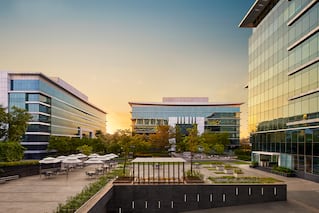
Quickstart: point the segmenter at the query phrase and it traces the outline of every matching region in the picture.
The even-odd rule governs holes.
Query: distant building
[[[240,27],[253,29],[249,42],[249,60],[248,105],[250,140],[253,152],[253,160],[258,161],[259,165],[269,167],[276,165],[289,168],[296,171],[302,177],[319,180],[319,71],[319,5],[317,0],[256,0],[241,22]]]
[[[47,155],[47,147],[50,136],[59,136],[76,137],[80,138],[84,136],[92,138],[97,130],[106,131],[106,112],[88,102],[88,97],[83,94],[70,85],[59,78],[50,78],[40,73],[16,73],[0,72],[0,104],[4,107],[10,109],[13,105],[26,110],[32,115],[32,119],[29,123],[28,128],[21,143],[26,149],[25,157],[29,159],[38,159]]]
[[[168,125],[174,127],[178,125],[185,133],[187,128],[192,127],[194,123],[197,125],[198,131],[201,134],[205,132],[220,133],[229,133],[229,138],[231,142],[231,146],[239,146],[240,130],[240,105],[243,103],[215,103],[209,102],[207,98],[194,97],[190,98],[180,97],[178,98],[168,97],[163,99],[163,102],[128,102],[132,109],[132,131],[137,134],[152,134],[156,132],[156,127],[159,125]]]

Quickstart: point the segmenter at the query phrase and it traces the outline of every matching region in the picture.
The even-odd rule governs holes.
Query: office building
[[[318,49],[319,39],[319,9],[318,0],[256,0],[239,25],[243,28],[252,28],[252,34],[249,40],[249,59],[248,106],[250,139],[252,144],[252,156],[254,161],[258,161],[260,166],[269,166],[277,165],[295,170],[298,175],[306,178],[319,180],[319,62],[319,53]]]
[[[208,98],[196,97],[164,97],[162,102],[128,102],[132,109],[131,113],[132,115],[132,131],[137,134],[152,134],[156,132],[156,127],[159,125],[168,125],[174,127],[178,125],[185,134],[187,128],[193,127],[191,126],[196,123],[200,135],[205,132],[220,133],[229,133],[230,145],[231,147],[235,147],[239,145],[240,121],[240,105],[243,103],[213,103],[208,101]]]
[[[93,138],[97,130],[106,133],[106,113],[102,110],[88,102],[88,97],[70,85],[59,78],[50,78],[40,73],[16,73],[0,72],[0,104],[9,110],[13,106],[25,109],[31,114],[32,119],[29,123],[27,130],[21,142],[22,145],[27,149],[25,152],[25,158],[32,159],[38,159],[48,155],[47,147],[50,136],[61,136],[82,138],[83,136]]]

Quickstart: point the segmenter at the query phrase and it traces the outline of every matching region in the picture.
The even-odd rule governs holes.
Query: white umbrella
[[[103,164],[105,163],[101,160],[97,158],[91,158],[83,162],[86,164]]]
[[[119,156],[115,154],[111,153],[111,154],[113,157],[114,158],[118,158]]]
[[[66,156],[61,155],[63,156],[59,156],[55,159],[58,159],[62,161],[64,159],[68,157]]]
[[[64,159],[63,158],[62,163],[67,164],[75,164],[83,162],[82,161],[76,157],[68,157]]]
[[[110,154],[103,155],[106,156],[111,159],[117,158],[119,156],[117,155],[112,153]]]
[[[61,161],[62,160],[51,157],[47,157],[39,161],[40,164],[51,164],[61,162]]]
[[[93,154],[91,154],[87,157],[91,158],[95,158],[101,155],[95,153]]]
[[[77,157],[77,155],[73,154],[72,154],[67,157]]]
[[[88,156],[82,153],[80,153],[75,155],[77,156],[75,157],[80,158],[86,158]]]
[[[96,158],[103,161],[107,161],[113,159],[110,157],[105,155],[103,156],[99,156]]]

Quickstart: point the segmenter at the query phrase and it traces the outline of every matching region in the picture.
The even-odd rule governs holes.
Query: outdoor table
[[[57,174],[55,173],[57,172],[51,171],[46,171],[45,174],[45,176],[49,178],[50,177]]]
[[[96,173],[98,174],[102,174],[104,171],[105,170],[101,167],[97,168],[96,169]]]
[[[90,177],[94,177],[96,174],[96,172],[94,171],[87,171],[86,174],[87,175]]]
[[[60,168],[58,172],[61,174],[66,174],[67,172],[67,168]]]

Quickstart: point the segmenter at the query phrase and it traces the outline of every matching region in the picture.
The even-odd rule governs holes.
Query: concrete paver
[[[69,175],[59,175],[49,178],[40,175],[20,178],[20,179],[10,181],[0,185],[0,213],[23,213],[28,212],[39,213],[43,213],[47,212],[51,213],[57,208],[59,203],[64,203],[69,197],[73,196],[82,191],[83,187],[96,180],[91,178],[86,177],[85,171],[92,170],[92,166],[81,169],[76,169],[73,171],[69,172]]]

